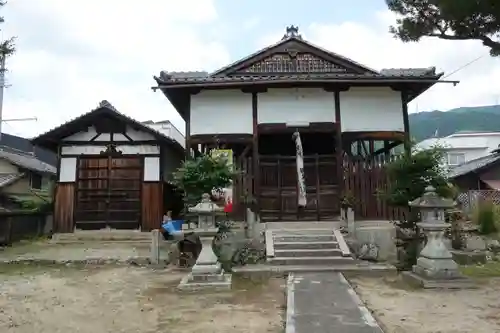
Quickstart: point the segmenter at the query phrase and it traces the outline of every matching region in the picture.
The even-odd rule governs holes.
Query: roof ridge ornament
[[[286,32],[283,37],[282,40],[284,40],[292,38],[302,39],[302,37],[299,33],[299,29],[298,26],[291,25],[286,28]]]
[[[106,100],[102,100],[99,104],[98,108],[106,108],[117,112],[117,110],[110,102]]]

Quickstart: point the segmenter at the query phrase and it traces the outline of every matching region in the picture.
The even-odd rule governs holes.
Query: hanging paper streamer
[[[302,145],[300,135],[297,130],[292,137],[294,139],[296,148],[296,166],[297,170],[298,192],[298,207],[305,207],[307,203],[306,192],[305,180],[304,169],[304,161]]]

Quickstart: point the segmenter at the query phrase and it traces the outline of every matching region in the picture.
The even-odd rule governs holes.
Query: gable
[[[295,34],[290,36],[285,35],[280,42],[257,52],[215,72],[210,76],[221,76],[262,74],[295,73],[303,74],[308,73],[336,74],[340,73],[359,74],[371,73],[376,74],[377,72],[352,60],[332,52],[328,51],[303,40],[300,36]]]
[[[132,128],[131,126],[126,126],[123,128],[117,128],[114,131],[113,128],[105,129],[100,129],[100,132],[97,127],[92,125],[85,130],[75,133],[61,139],[62,141],[69,142],[98,142],[121,141],[127,142],[134,141],[148,141],[155,140],[155,136],[150,133]]]

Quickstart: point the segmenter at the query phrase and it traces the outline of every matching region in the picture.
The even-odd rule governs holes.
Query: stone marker
[[[409,282],[416,283],[424,288],[467,288],[474,287],[471,281],[462,276],[458,269],[458,265],[453,259],[452,255],[446,246],[443,241],[445,230],[451,226],[450,224],[445,222],[445,210],[453,208],[457,204],[452,200],[443,198],[437,195],[433,186],[427,187],[423,196],[409,203],[411,207],[420,208],[421,222],[417,224],[425,234],[427,239],[427,243],[420,253],[418,259],[411,272],[403,272],[403,277]]]
[[[189,233],[199,236],[202,244],[202,249],[194,266],[189,274],[183,278],[177,288],[183,290],[219,289],[228,290],[231,288],[231,274],[226,274],[222,268],[212,248],[212,242],[218,231],[215,221],[215,217],[219,214],[223,213],[223,208],[218,206],[210,200],[209,194],[203,194],[201,202],[194,207],[189,208],[190,212],[198,214],[198,227],[192,230],[186,230],[176,233],[175,238],[183,237]]]

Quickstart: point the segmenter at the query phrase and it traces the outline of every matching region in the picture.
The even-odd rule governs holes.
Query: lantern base
[[[431,279],[421,275],[417,274],[412,271],[406,271],[402,273],[403,281],[413,286],[426,289],[474,289],[478,287],[474,282],[467,278],[462,276],[451,279]]]

